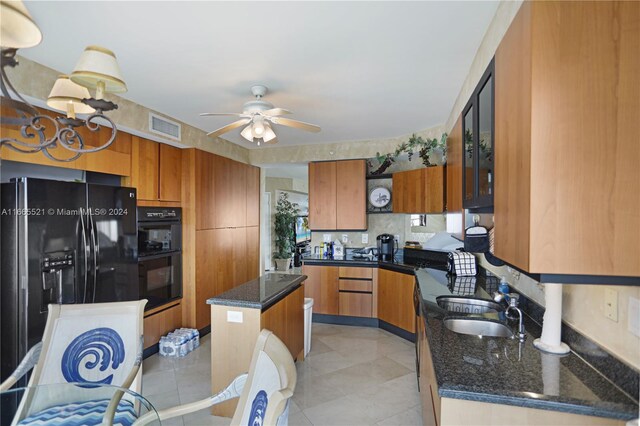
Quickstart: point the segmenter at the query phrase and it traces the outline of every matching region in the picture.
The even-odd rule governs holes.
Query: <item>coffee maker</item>
[[[381,261],[387,261],[391,262],[394,260],[394,256],[397,251],[397,243],[393,235],[389,234],[381,234],[376,237],[377,243],[377,247],[378,259]]]

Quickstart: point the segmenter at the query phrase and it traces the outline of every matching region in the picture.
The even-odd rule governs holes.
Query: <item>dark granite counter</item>
[[[279,301],[299,287],[303,281],[307,280],[307,276],[303,275],[276,273],[269,273],[207,300],[207,304],[231,306],[260,309],[264,311]]]
[[[409,274],[414,274],[414,271],[417,269],[415,265],[410,265],[403,263],[396,258],[392,261],[379,261],[376,257],[366,258],[356,258],[351,252],[347,252],[346,256],[341,259],[321,257],[318,255],[309,255],[302,258],[303,264],[310,265],[339,266],[362,267],[377,267],[398,272]]]
[[[573,352],[565,356],[552,355],[541,352],[533,347],[533,339],[540,336],[541,329],[537,323],[525,315],[526,340],[523,344],[516,340],[459,334],[445,328],[443,320],[449,313],[437,306],[436,296],[457,294],[488,299],[492,292],[496,290],[499,280],[492,275],[463,278],[448,277],[446,272],[432,269],[421,269],[416,271],[421,295],[421,313],[426,325],[426,333],[431,352],[440,396],[443,397],[567,412],[578,414],[628,420],[638,417],[638,402],[614,385]],[[503,314],[484,314],[489,319],[505,321]],[[517,327],[517,323],[509,321],[511,326]]]

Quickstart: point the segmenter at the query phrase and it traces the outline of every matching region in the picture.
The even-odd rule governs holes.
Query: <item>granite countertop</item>
[[[497,289],[499,280],[490,274],[473,277],[448,277],[446,272],[433,269],[421,269],[416,271],[422,300],[421,306],[440,395],[444,397],[568,412],[578,414],[628,420],[638,416],[638,403],[601,375],[573,352],[565,356],[545,354],[533,347],[533,339],[540,336],[541,328],[525,314],[526,341],[522,344],[516,339],[496,338],[455,333],[445,327],[443,320],[449,313],[437,306],[436,296],[457,294],[488,299],[490,294]],[[484,314],[489,319],[506,321],[497,314]],[[517,322],[508,321],[510,325],[517,328]]]
[[[303,264],[312,265],[341,266],[366,267],[378,267],[386,269],[409,274],[413,274],[417,267],[413,265],[406,264],[400,261],[400,257],[396,256],[393,261],[379,261],[376,256],[372,257],[359,258],[355,257],[351,251],[347,251],[347,253],[342,259],[322,257],[318,255],[309,255],[302,257]]]
[[[289,274],[281,273],[269,273],[243,284],[207,300],[207,304],[231,306],[260,309],[264,311],[279,301],[299,287],[304,280],[308,279],[306,275]]]

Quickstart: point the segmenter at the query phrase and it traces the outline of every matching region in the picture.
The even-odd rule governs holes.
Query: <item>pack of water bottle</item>
[[[161,356],[174,357],[183,357],[199,346],[199,333],[197,329],[181,328],[169,333],[165,336],[161,337],[159,344],[159,353]]]

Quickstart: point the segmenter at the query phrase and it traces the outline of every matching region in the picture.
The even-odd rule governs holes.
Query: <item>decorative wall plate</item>
[[[391,200],[391,194],[388,188],[382,187],[377,187],[372,189],[369,195],[369,201],[371,205],[377,208],[382,208],[389,204]]]

